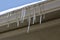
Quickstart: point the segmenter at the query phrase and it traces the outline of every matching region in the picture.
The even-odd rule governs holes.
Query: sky
[[[41,1],[39,0],[0,0],[0,12],[3,11],[7,10],[8,9],[20,6],[27,4],[34,2]]]

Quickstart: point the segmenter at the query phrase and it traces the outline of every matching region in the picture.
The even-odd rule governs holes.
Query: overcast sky
[[[38,1],[41,1],[39,0],[0,0],[0,12],[11,8],[24,5],[30,3]]]

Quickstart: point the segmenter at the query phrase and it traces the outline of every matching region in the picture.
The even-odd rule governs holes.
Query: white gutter
[[[31,3],[21,6],[13,8],[0,12],[0,15],[6,14],[6,13],[14,11],[22,8],[27,7],[31,5],[33,5],[41,2],[48,1],[46,0],[42,0],[40,1],[39,1]]]

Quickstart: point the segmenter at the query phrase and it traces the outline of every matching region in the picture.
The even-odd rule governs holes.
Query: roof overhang
[[[20,6],[13,8],[0,12],[0,15],[2,15],[13,11],[18,10],[22,8],[26,7],[39,3],[47,1],[48,0],[43,0],[39,1],[31,3],[21,6]]]

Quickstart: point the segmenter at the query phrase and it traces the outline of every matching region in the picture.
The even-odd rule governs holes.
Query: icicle
[[[24,21],[26,10],[24,9],[22,9],[21,18],[21,23],[25,22]]]
[[[28,24],[27,33],[29,33],[31,21],[31,16],[30,18],[31,12],[30,8],[27,9],[28,17],[27,16],[28,20],[27,18]]]
[[[40,25],[42,22],[42,9],[40,5],[39,4],[40,9],[39,7],[40,13],[39,12],[40,15]]]
[[[33,8],[33,25],[35,22],[36,17],[35,12],[35,8]]]
[[[21,23],[23,23],[23,9],[21,12]]]

